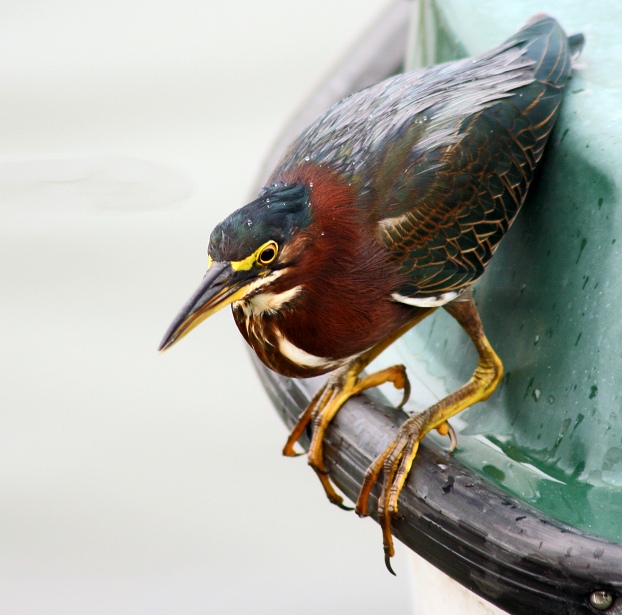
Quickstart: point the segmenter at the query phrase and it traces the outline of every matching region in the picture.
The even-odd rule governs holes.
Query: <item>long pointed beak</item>
[[[178,314],[166,332],[159,346],[159,351],[164,351],[181,339],[204,320],[225,306],[243,297],[246,292],[245,288],[251,280],[241,279],[238,273],[234,271],[228,262],[213,262],[211,266],[206,273],[200,285]]]

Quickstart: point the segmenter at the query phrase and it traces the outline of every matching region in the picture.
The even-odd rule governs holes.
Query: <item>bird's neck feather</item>
[[[309,353],[318,356],[340,358],[360,353],[390,333],[398,319],[400,326],[406,317],[403,308],[390,301],[392,280],[387,263],[386,250],[377,238],[375,224],[363,213],[370,210],[360,202],[356,190],[340,176],[326,168],[309,164],[290,170],[279,179],[288,183],[301,182],[310,188],[311,224],[302,231],[290,248],[296,261],[288,275],[282,277],[283,289],[301,286],[301,291],[289,308],[293,316],[280,319],[279,327],[290,342]],[[357,331],[366,332],[357,337]]]

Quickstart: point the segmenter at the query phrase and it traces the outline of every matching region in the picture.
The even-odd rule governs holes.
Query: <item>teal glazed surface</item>
[[[434,4],[423,2],[419,8],[418,39],[427,51],[419,56],[441,61],[478,53],[497,44],[535,13],[546,12],[556,17],[569,34],[582,31],[588,40],[575,74],[568,86],[559,119],[525,205],[474,292],[488,337],[504,363],[506,374],[495,395],[451,420],[460,435],[456,457],[511,493],[556,518],[584,530],[615,541],[622,541],[622,326],[620,311],[622,303],[622,205],[616,185],[620,174],[622,124],[621,119],[622,79],[616,59],[622,57],[619,28],[622,24],[622,11],[612,2],[604,2],[586,18],[584,5],[569,6],[564,2],[494,2],[440,0]],[[418,410],[468,381],[476,364],[476,352],[461,328],[441,309],[388,350],[378,363],[406,362],[414,387],[413,400],[406,409]]]

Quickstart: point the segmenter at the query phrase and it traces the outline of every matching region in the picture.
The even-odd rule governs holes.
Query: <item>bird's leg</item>
[[[391,529],[391,519],[398,514],[398,499],[417,452],[419,443],[426,434],[433,429],[445,430],[449,418],[479,401],[486,400],[496,388],[503,374],[502,364],[485,336],[476,306],[470,293],[465,293],[460,299],[443,306],[459,323],[474,343],[479,355],[478,364],[470,380],[464,385],[420,414],[413,416],[404,422],[392,443],[375,459],[366,472],[365,477],[356,506],[356,512],[363,517],[368,514],[368,499],[372,488],[382,470],[383,474],[382,490],[378,503],[378,518],[382,528],[386,565],[391,572],[390,559],[394,553]]]
[[[323,441],[327,428],[339,410],[347,400],[365,390],[387,382],[392,382],[396,388],[405,390],[401,406],[406,402],[410,393],[410,385],[403,365],[393,366],[360,378],[360,374],[372,360],[399,337],[429,314],[433,310],[423,310],[414,319],[399,329],[386,339],[333,373],[327,382],[313,398],[308,407],[301,415],[291,433],[283,450],[285,456],[296,456],[294,446],[310,422],[313,426],[313,434],[308,455],[308,462],[317,474],[330,501],[342,508],[350,509],[343,505],[343,499],[335,490],[328,476],[323,457]]]
[[[283,455],[293,457],[303,454],[295,451],[294,446],[304,432],[311,420],[315,409],[318,403],[325,393],[329,383],[326,383],[317,391],[306,409],[299,417],[287,440],[286,444],[283,449]]]
[[[356,378],[356,371],[353,364],[345,371],[339,370],[329,378],[327,382],[314,396],[306,410],[302,413],[290,434],[282,453],[287,456],[297,456],[294,446],[311,421],[315,427],[309,452],[309,463],[313,468],[318,476],[328,498],[330,502],[346,510],[352,510],[343,504],[343,499],[335,490],[328,477],[321,455],[322,449],[320,440],[320,456],[315,456],[316,461],[312,463],[311,451],[313,447],[313,443],[318,441],[318,433],[321,429],[321,439],[328,425],[345,400],[339,402],[337,398],[340,390],[344,390],[349,379]],[[328,407],[331,408],[331,414],[325,425],[318,425],[320,421],[319,417],[323,415],[322,410]],[[335,402],[331,407],[331,401]]]

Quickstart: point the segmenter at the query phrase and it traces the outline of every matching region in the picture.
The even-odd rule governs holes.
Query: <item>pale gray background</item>
[[[395,559],[396,580],[384,570],[380,531],[376,524],[330,506],[305,459],[287,460],[279,454],[287,433],[265,397],[228,310],[216,315],[163,357],[154,351],[165,328],[204,274],[208,233],[223,216],[244,203],[264,153],[289,116],[384,6],[384,0],[238,0],[231,2],[136,0],[42,2],[4,2],[0,16],[0,332],[0,614],[152,614],[409,613],[409,566],[401,546]]]

